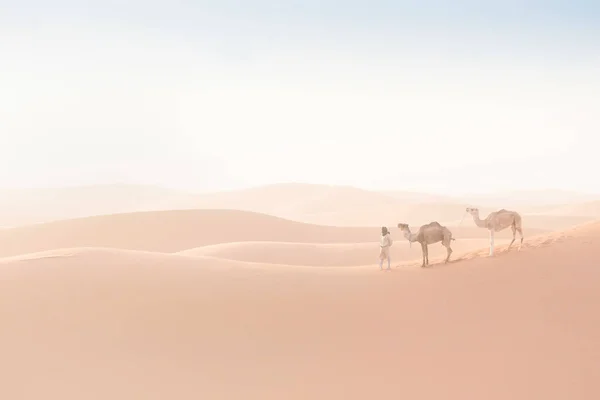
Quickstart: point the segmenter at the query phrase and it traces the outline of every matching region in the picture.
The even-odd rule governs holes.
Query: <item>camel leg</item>
[[[519,252],[520,251],[523,244],[523,234],[522,229],[523,228],[519,227],[515,229],[519,232],[520,238],[520,244],[518,248]]]
[[[494,231],[492,230],[490,230],[490,247],[489,256],[493,256],[494,252]]]
[[[447,251],[447,257],[445,261],[445,263],[448,263],[450,258],[451,254],[453,251],[450,246],[449,244],[447,247],[446,245]]]
[[[516,227],[515,225],[511,225],[512,232],[513,236],[512,240],[508,246],[508,250],[511,247],[515,240],[516,234]]]
[[[427,244],[423,245],[425,246],[426,264],[427,266],[429,265],[428,252],[428,246]]]
[[[421,267],[425,267],[426,263],[425,264],[426,256],[426,252],[427,250],[426,245],[425,243],[421,243],[422,249],[422,256],[423,260],[422,265]]]
[[[448,263],[450,258],[451,254],[453,251],[451,248],[451,243],[452,239],[451,235],[445,236],[441,243],[447,250],[447,257],[445,261],[445,263]]]

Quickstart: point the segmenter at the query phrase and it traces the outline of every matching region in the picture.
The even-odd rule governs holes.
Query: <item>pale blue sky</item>
[[[597,153],[600,94],[600,3],[589,1],[364,1],[137,1],[0,1],[0,155],[4,167],[0,172],[0,187],[53,186],[118,182],[147,183],[194,190],[213,190],[286,181],[344,184],[377,189],[411,189],[452,193],[548,187],[600,192],[594,173],[600,169]]]

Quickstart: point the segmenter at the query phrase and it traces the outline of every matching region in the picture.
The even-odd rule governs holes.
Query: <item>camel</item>
[[[523,242],[522,221],[520,214],[514,211],[503,209],[490,213],[485,220],[481,220],[479,216],[479,210],[476,208],[466,208],[466,212],[472,215],[475,224],[479,227],[488,229],[490,236],[490,247],[489,256],[493,256],[494,252],[494,233],[505,229],[511,226],[513,237],[508,247],[510,249],[515,240],[517,230],[520,235],[520,244],[518,250],[520,250]]]
[[[450,256],[453,251],[451,248],[451,241],[455,240],[452,236],[451,230],[434,221],[420,227],[417,233],[413,234],[410,230],[408,224],[398,223],[398,227],[403,232],[404,236],[410,243],[415,242],[419,242],[422,248],[423,262],[421,266],[422,267],[429,265],[428,252],[428,244],[436,243],[441,241],[443,246],[447,248],[447,256],[444,263],[448,263]]]

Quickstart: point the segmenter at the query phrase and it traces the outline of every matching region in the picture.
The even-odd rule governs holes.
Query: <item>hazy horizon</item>
[[[600,167],[593,137],[600,129],[600,123],[594,114],[600,97],[600,6],[589,2],[507,2],[492,4],[464,1],[450,5],[441,1],[352,2],[305,1],[301,4],[260,0],[242,4],[231,1],[173,4],[167,1],[89,2],[85,7],[74,1],[56,1],[51,5],[38,0],[11,4],[0,0],[0,50],[4,58],[0,66],[0,131],[2,136],[0,188],[56,187],[117,183],[146,184],[192,191],[213,191],[287,182],[345,185],[374,190],[406,190],[453,195],[545,188],[600,194],[600,183],[588,177]]]
[[[505,196],[514,193],[520,196],[512,200],[526,200],[524,196],[528,193],[541,195],[546,194],[551,194],[550,203],[557,201],[556,196],[560,199],[564,196],[575,196],[573,201],[600,200],[600,193],[591,191],[562,189],[554,187],[539,189],[517,189],[479,190],[475,189],[469,191],[449,193],[435,190],[420,190],[408,187],[403,187],[376,189],[352,185],[319,183],[300,181],[277,182],[255,185],[242,185],[234,188],[224,189],[204,189],[182,188],[169,185],[114,181],[116,182],[80,184],[74,184],[50,186],[45,185],[13,187],[0,187],[0,191],[7,193],[24,191],[24,192],[40,190],[46,191],[93,188],[98,189],[124,187],[134,188],[136,187],[177,192],[183,194],[201,194],[222,193],[266,188],[274,186],[296,185],[347,188],[369,191],[376,193],[409,193],[438,196],[458,200],[465,200],[472,196],[474,201],[479,197]]]

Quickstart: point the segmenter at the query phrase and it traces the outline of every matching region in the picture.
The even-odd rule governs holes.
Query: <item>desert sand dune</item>
[[[412,223],[421,225],[433,221],[437,221],[441,222],[445,221],[460,220],[465,208],[465,204],[455,203],[421,203],[417,204],[407,203],[399,203],[392,206],[381,206],[375,203],[371,206],[344,209],[336,208],[334,202],[330,204],[332,211],[315,213],[302,213],[290,214],[288,218],[305,222],[326,225],[349,226],[377,226],[388,220],[399,221],[409,221]]]
[[[368,206],[391,208],[407,203],[417,203],[419,198],[425,198],[429,195],[414,193],[411,201],[402,201],[384,194],[351,187],[289,183],[269,185],[247,189],[209,193],[192,193],[145,185],[98,185],[51,188],[0,190],[0,226],[14,226],[107,214],[165,210],[202,208],[207,209],[233,209],[260,212],[288,218],[294,215],[313,215],[325,214],[336,209],[331,207],[335,205],[345,210],[345,217],[353,210],[365,211]],[[348,223],[341,219],[342,223],[353,225],[352,221]]]
[[[195,248],[180,252],[176,254],[191,256],[208,256],[223,259],[271,264],[326,266],[359,266],[377,263],[378,247],[377,242],[359,243],[343,243],[329,244],[307,243],[265,242],[248,241],[242,242],[226,243]]]
[[[60,220],[119,213],[192,209],[235,209],[263,213],[279,217],[313,224],[339,226],[379,226],[395,221],[408,221],[413,224],[423,224],[435,220],[447,225],[454,225],[462,216],[466,206],[478,206],[483,215],[500,208],[515,208],[522,214],[540,214],[531,219],[528,228],[562,229],[570,225],[565,216],[584,218],[597,217],[599,213],[579,212],[560,206],[566,202],[546,204],[524,199],[530,195],[542,201],[544,193],[517,192],[488,198],[474,195],[471,199],[403,191],[378,192],[346,186],[288,183],[262,186],[248,189],[209,193],[192,193],[145,185],[98,185],[58,188],[9,190],[0,190],[0,227],[12,227]],[[588,198],[559,192],[557,199]],[[549,191],[548,195],[551,199],[554,193]]]
[[[9,229],[0,230],[0,257],[68,247],[106,247],[163,252],[174,252],[205,245],[248,240],[287,241],[313,243],[359,242],[370,240],[373,236],[373,228],[348,228],[316,226],[251,212],[231,210],[175,210],[118,214],[58,221]]]
[[[392,197],[401,200],[412,203],[436,203],[440,202],[443,203],[462,202],[462,200],[455,197],[445,195],[428,193],[416,192],[412,191],[392,190],[383,190],[378,192]]]
[[[388,221],[409,220],[417,224],[421,224],[434,220],[459,219],[468,203],[436,202],[421,202],[419,198],[428,198],[425,194],[414,194],[410,197],[400,198],[398,193],[388,194],[346,186],[321,185],[290,183],[288,184],[276,184],[241,190],[215,193],[199,197],[197,208],[227,208],[259,212],[313,224],[339,226],[380,226]]]
[[[515,191],[502,194],[483,195],[467,197],[455,197],[403,191],[372,191],[346,186],[288,183],[269,185],[240,190],[207,194],[198,196],[197,208],[223,208],[253,211],[313,224],[337,226],[380,226],[392,221],[409,221],[417,226],[435,220],[446,225],[456,225],[463,215],[467,206],[479,206],[482,216],[501,208],[514,208],[521,213],[528,228],[547,230],[560,230],[576,224],[591,220],[587,214],[562,213],[556,211],[557,205],[568,199],[576,200],[593,196],[561,191]]]
[[[226,243],[201,247],[180,252],[176,254],[195,256],[209,256],[221,259],[273,264],[314,266],[366,266],[378,263],[379,248],[377,242],[359,243],[341,243],[337,244],[264,242],[247,241],[249,242]],[[419,244],[414,242],[412,246],[403,238],[396,238],[391,250],[392,264],[395,265],[421,259],[421,248]],[[481,249],[489,244],[489,239],[465,239],[453,242],[452,249],[458,254]],[[440,243],[429,246],[429,254],[432,259],[446,255],[446,250]],[[498,244],[508,243],[509,239],[501,239]]]
[[[98,215],[174,209],[193,208],[197,194],[154,186],[126,184],[112,184],[110,185],[96,185],[55,188],[7,189],[0,190],[0,226],[9,227],[60,220],[86,217]]]
[[[526,238],[523,243],[520,250],[517,241],[509,248],[510,240],[503,239],[501,242],[496,241],[495,250],[495,254],[503,254],[511,252],[522,252],[529,249],[535,249],[561,243],[569,240],[578,238],[586,242],[590,242],[595,235],[596,231],[600,231],[600,223],[597,220],[575,225],[567,229],[560,231],[552,231],[548,233],[537,234]],[[489,242],[482,240],[473,239],[472,246],[464,246],[460,251],[453,253],[452,262],[457,262],[474,259],[487,258],[489,253]],[[445,258],[445,253],[436,252],[436,256],[432,258],[434,264],[441,264]],[[403,262],[398,266],[420,266],[420,260],[415,260],[409,263]],[[479,243],[483,244],[479,249],[474,246]],[[467,247],[466,251],[463,250]]]
[[[292,221],[253,212],[229,210],[177,210],[118,214],[58,221],[9,229],[0,230],[0,257],[68,247],[105,247],[162,252],[177,252],[201,246],[223,243],[245,241],[266,241],[312,243],[352,243],[377,242],[379,237],[378,228],[321,226]],[[452,229],[457,239],[488,238],[487,232],[474,226]],[[503,232],[498,239],[510,237],[510,232]],[[528,230],[528,234],[532,235],[535,230]],[[392,228],[392,233],[398,236],[396,230]],[[389,227],[396,226],[393,220]]]
[[[563,240],[489,258],[478,258],[426,269],[412,268],[381,272],[375,268],[281,268],[171,254],[105,249],[67,249],[0,259],[0,311],[4,322],[0,335],[1,398],[44,399],[198,399],[297,399],[316,398],[339,399],[390,398],[447,399],[597,399],[600,395],[600,315],[600,291],[596,290],[600,277],[600,224],[594,223],[547,236]]]
[[[348,186],[295,183],[279,183],[238,190],[224,191],[202,195],[199,200],[210,207],[217,203],[229,208],[247,207],[255,211],[266,210],[270,213],[277,212],[291,212],[308,213],[330,211],[331,201],[342,201],[342,206],[353,207],[359,206],[363,207],[376,202],[386,203],[390,205],[398,204],[395,198],[382,193],[375,192]]]

